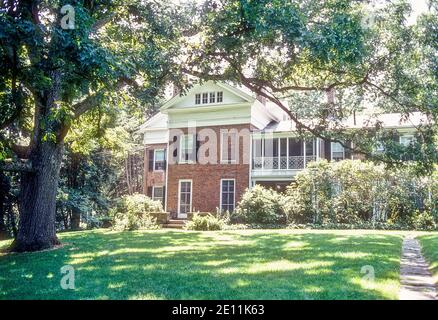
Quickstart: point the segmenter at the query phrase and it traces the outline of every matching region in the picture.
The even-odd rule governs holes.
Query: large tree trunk
[[[21,190],[20,198],[21,197],[19,225],[17,238],[12,245],[12,250],[18,252],[43,250],[59,244],[55,231],[56,197],[63,150],[63,144],[45,141],[40,141],[36,146],[30,157],[32,164],[36,171],[31,173],[22,173]]]
[[[7,231],[5,222],[6,212],[6,198],[9,191],[9,184],[6,177],[3,172],[0,171],[0,240],[7,238]]]

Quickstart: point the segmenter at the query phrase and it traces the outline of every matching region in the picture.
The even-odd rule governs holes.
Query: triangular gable
[[[168,115],[167,117],[167,115],[160,112],[159,112],[153,116],[140,126],[139,131],[143,131],[147,129],[158,129],[167,128]]]
[[[230,85],[223,83],[219,82],[207,81],[207,82],[193,86],[185,95],[177,95],[172,98],[165,103],[160,109],[162,111],[170,109],[182,108],[201,107],[216,105],[219,106],[222,104],[243,103],[251,103],[255,101],[255,98],[241,90]],[[218,91],[222,91],[224,95],[224,100],[222,103],[206,104],[195,104],[195,96],[197,93],[210,92],[216,92]]]

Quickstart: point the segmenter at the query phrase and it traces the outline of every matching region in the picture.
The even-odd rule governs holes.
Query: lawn
[[[423,235],[419,237],[418,238],[422,246],[422,252],[426,259],[429,263],[436,283],[438,284],[438,236],[437,232],[432,234]]]
[[[399,272],[402,237],[399,233],[370,231],[246,230],[241,231],[197,232],[166,230],[127,232],[116,232],[104,230],[94,230],[59,234],[64,247],[39,253],[9,254],[0,256],[0,299],[397,299],[399,287]],[[61,278],[60,267],[71,264],[75,269],[75,290],[63,290],[60,285]],[[368,278],[373,267],[375,280]],[[2,241],[0,247],[7,247],[8,241]]]

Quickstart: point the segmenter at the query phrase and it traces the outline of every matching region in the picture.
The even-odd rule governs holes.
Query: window
[[[201,102],[201,94],[196,94],[195,97],[195,104],[200,104]]]
[[[226,163],[233,163],[237,162],[238,135],[237,132],[233,132],[227,131],[221,133],[221,162]]]
[[[231,212],[234,211],[235,195],[235,180],[233,179],[224,179],[222,180],[221,181],[221,204],[220,206],[222,211],[227,211]]]
[[[223,92],[217,92],[217,101],[218,103],[223,102]]]
[[[184,215],[185,215],[192,210],[191,206],[192,198],[192,181],[190,180],[180,180],[179,183],[179,209],[178,213]]]
[[[343,160],[345,157],[345,153],[344,148],[340,143],[336,142],[332,142],[331,145],[331,160],[338,161]]]
[[[202,96],[202,103],[204,104],[208,103],[208,93],[203,93]]]
[[[215,103],[215,92],[210,92],[209,95],[209,102],[211,103]]]
[[[152,199],[158,201],[156,200],[161,201],[162,205],[164,205],[164,187],[158,187],[154,186],[153,188],[152,195]]]
[[[194,145],[194,135],[182,135],[181,138],[180,151],[181,149],[180,156],[180,162],[183,163],[187,163],[193,160],[192,158]]]
[[[165,150],[163,149],[155,149],[154,152],[154,170],[165,170]]]
[[[404,136],[400,136],[400,144],[406,147],[408,147],[410,144],[414,142],[414,138],[415,139],[413,135],[402,135]]]

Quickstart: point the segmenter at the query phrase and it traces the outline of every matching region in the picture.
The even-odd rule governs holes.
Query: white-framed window
[[[193,156],[194,148],[194,135],[188,134],[190,135],[183,135],[181,136],[180,145],[180,163],[188,163],[193,161],[192,156]]]
[[[164,187],[162,186],[153,186],[152,193],[152,199],[158,201],[156,200],[161,201],[161,202],[164,207]]]
[[[154,152],[154,165],[153,167],[155,171],[164,170],[165,170],[165,150],[163,149],[155,149]]]
[[[415,139],[414,135],[401,135],[399,139],[400,144],[406,147],[413,143]]]
[[[202,93],[202,102],[203,104],[207,104],[208,102],[208,93]]]
[[[376,144],[375,151],[374,149],[375,153],[383,153],[385,150],[384,146],[382,142],[378,141]]]
[[[237,162],[238,142],[238,136],[237,132],[231,131],[223,131],[225,132],[221,132],[221,162],[224,163],[235,163]]]
[[[223,102],[223,93],[224,92],[220,91],[218,92],[217,93],[217,101],[218,103]]]
[[[331,142],[331,160],[338,161],[345,159],[345,151],[343,146],[338,142]]]
[[[216,101],[216,96],[215,92],[210,92],[209,95],[209,103],[215,103]]]
[[[201,104],[201,94],[195,94],[195,104]]]
[[[192,211],[192,180],[179,180],[179,186],[178,209],[178,213],[184,215]]]
[[[235,180],[233,179],[221,179],[220,200],[221,198],[220,205],[221,211],[227,211],[231,212],[234,211],[235,205]]]

